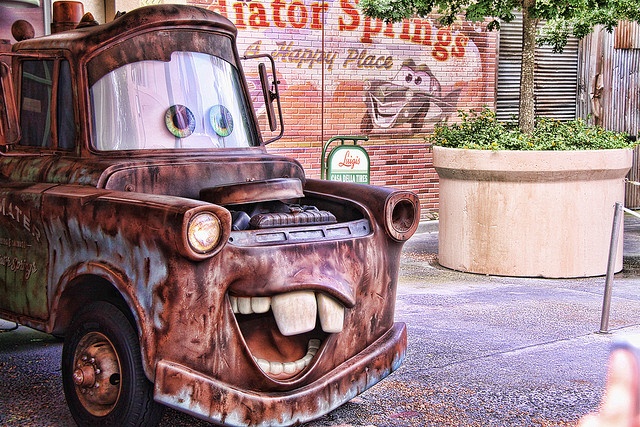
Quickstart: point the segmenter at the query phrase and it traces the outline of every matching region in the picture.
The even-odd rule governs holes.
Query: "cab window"
[[[75,148],[75,126],[73,112],[72,88],[70,67],[68,61],[40,60],[28,60],[22,62],[20,106],[20,121],[22,132],[20,145],[24,146],[68,150]],[[58,82],[55,88],[53,84],[54,80]]]

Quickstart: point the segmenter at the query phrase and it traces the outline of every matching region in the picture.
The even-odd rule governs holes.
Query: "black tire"
[[[64,342],[62,357],[62,367],[63,387],[68,406],[73,417],[79,426],[156,426],[160,420],[164,407],[153,400],[153,385],[146,377],[142,368],[140,348],[136,331],[122,311],[108,302],[96,302],[84,308],[75,316]]]

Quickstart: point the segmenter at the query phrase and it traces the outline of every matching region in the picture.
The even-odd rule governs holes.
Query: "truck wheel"
[[[62,372],[64,392],[71,414],[79,426],[153,426],[159,423],[164,408],[153,400],[153,386],[143,373],[138,337],[134,328],[120,309],[107,302],[96,302],[82,309],[74,318],[64,343],[62,357]]]

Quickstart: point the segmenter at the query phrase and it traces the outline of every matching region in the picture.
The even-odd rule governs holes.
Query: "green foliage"
[[[488,17],[493,19],[489,24],[489,29],[499,29],[499,20],[509,22],[514,18],[513,11],[521,7],[521,0],[360,0],[359,6],[366,16],[380,19],[386,22],[398,22],[414,16],[426,16],[434,12],[440,14],[440,21],[442,25],[451,25],[463,14],[468,21],[481,21]]]
[[[610,33],[620,20],[624,20],[640,22],[640,3],[635,0],[572,0],[565,2],[554,0],[537,0],[534,6],[534,16],[547,20],[538,39],[538,44],[547,44],[553,47],[554,51],[562,51],[570,34],[580,39],[590,33],[596,25],[601,25]]]
[[[532,135],[527,135],[522,133],[515,122],[501,122],[497,120],[495,113],[488,109],[484,109],[480,112],[473,112],[467,113],[459,111],[460,123],[437,125],[431,135],[426,138],[430,143],[444,147],[489,150],[582,150],[631,148],[637,144],[630,140],[626,134],[609,131],[597,126],[591,126],[581,119],[565,122],[547,118],[538,118]]]
[[[549,44],[556,51],[562,51],[570,34],[580,39],[590,33],[596,25],[602,25],[610,32],[620,20],[626,20],[640,22],[640,3],[636,0],[534,0],[531,10],[533,17],[546,22],[538,39],[539,44]],[[440,14],[439,22],[443,25],[452,25],[459,17],[472,21],[480,21],[488,19],[488,30],[498,30],[501,22],[510,22],[514,17],[514,10],[522,10],[524,0],[360,0],[359,5],[365,15],[388,22],[396,22],[416,16],[426,16],[432,13]]]

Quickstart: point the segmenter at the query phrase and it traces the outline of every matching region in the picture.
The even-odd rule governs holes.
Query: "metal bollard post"
[[[622,205],[620,202],[616,202],[615,207],[609,253],[608,263],[605,282],[605,288],[602,309],[600,328],[599,333],[608,333],[608,329],[610,309],[613,276],[615,267],[615,260],[616,258],[622,209]]]

